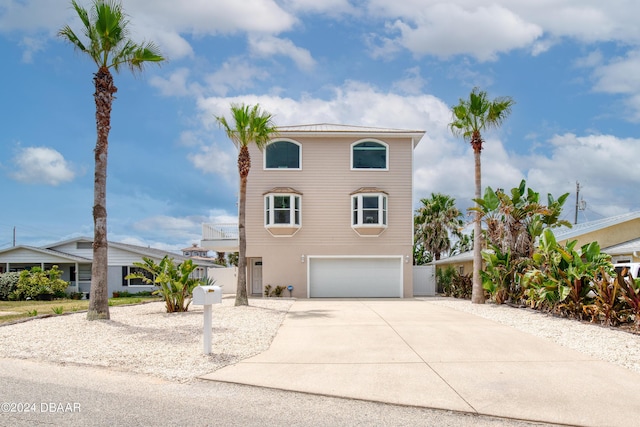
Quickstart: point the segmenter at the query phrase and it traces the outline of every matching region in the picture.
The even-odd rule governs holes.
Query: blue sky
[[[483,186],[511,189],[523,179],[541,194],[571,192],[563,217],[573,222],[577,180],[587,209],[579,212],[579,222],[639,210],[640,106],[640,3],[630,0],[519,0],[446,0],[324,0],[216,0],[204,1],[124,0],[134,41],[153,40],[170,60],[160,67],[151,66],[137,76],[125,70],[115,76],[116,92],[110,137],[107,193],[109,240],[176,250],[199,241],[202,222],[235,222],[236,214],[237,172],[235,147],[216,126],[213,115],[226,115],[232,102],[257,103],[275,116],[276,125],[327,123],[417,129],[428,132],[415,150],[414,191],[416,201],[437,191],[453,196],[462,210],[470,206],[473,195],[473,156],[469,145],[449,133],[450,108],[477,86],[493,97],[512,96],[517,104],[500,130],[484,134]],[[93,84],[94,63],[55,36],[64,23],[78,29],[78,21],[67,0],[0,0],[0,51],[2,55],[3,94],[0,98],[0,187],[3,191],[0,212],[0,249],[11,245],[14,226],[18,244],[38,245],[92,233],[94,119]]]

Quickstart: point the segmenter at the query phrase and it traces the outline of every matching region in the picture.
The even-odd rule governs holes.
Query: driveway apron
[[[628,426],[631,420],[640,420],[640,406],[632,396],[640,396],[640,375],[633,372],[495,322],[421,300],[331,299],[296,300],[292,306],[270,347],[267,351],[207,375],[203,379],[394,404],[441,409],[526,420],[585,426]]]

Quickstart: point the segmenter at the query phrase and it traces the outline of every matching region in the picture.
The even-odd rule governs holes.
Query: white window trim
[[[302,197],[300,194],[290,193],[269,193],[264,196],[263,215],[264,227],[268,230],[278,228],[293,228],[300,229],[302,226]],[[281,196],[290,197],[291,201],[289,210],[290,212],[290,222],[287,224],[275,224],[274,221],[275,209],[273,208],[274,204],[274,197],[283,197]],[[298,212],[299,224],[295,224],[295,198],[298,198]],[[269,223],[267,223],[267,200],[269,200]],[[274,235],[274,237],[290,237],[298,231],[297,229],[295,232],[290,235]]]
[[[294,140],[286,138],[278,138],[271,141],[264,147],[263,154],[264,152],[263,159],[263,170],[272,171],[297,171],[302,170],[302,144]],[[267,162],[267,154],[266,150],[268,146],[277,142],[287,142],[295,144],[299,147],[299,168],[267,168],[266,164]]]
[[[382,227],[387,228],[389,220],[388,215],[388,196],[383,193],[358,193],[351,195],[351,207],[350,212],[351,220],[351,225],[353,228],[368,227]],[[362,197],[371,197],[376,195],[378,198],[378,217],[380,222],[372,224],[363,222],[363,204]],[[358,199],[357,223],[353,223],[354,203],[354,199]],[[385,212],[385,204],[386,206],[386,216],[384,214]],[[386,218],[386,223],[384,222],[385,216]]]
[[[137,285],[131,284],[131,280],[135,280],[133,279],[126,279],[127,283],[126,287],[135,288],[153,288],[157,286],[158,285],[152,284],[147,284],[143,282],[143,284],[139,285]],[[127,267],[128,271],[127,269],[128,274],[132,274],[131,270],[138,267],[131,265]]]
[[[362,139],[355,142],[351,144],[350,149],[350,170],[355,171],[389,171],[389,160],[390,154],[389,144],[386,143],[380,140],[371,138]],[[384,146],[386,150],[386,168],[353,168],[353,155],[354,147],[359,144],[364,142],[372,142],[380,144]]]

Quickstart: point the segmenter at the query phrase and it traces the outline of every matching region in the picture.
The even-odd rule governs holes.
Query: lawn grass
[[[62,306],[61,313],[67,313],[87,310],[89,305],[89,300],[59,299],[51,301],[0,301],[0,324],[7,323],[37,315],[55,315],[54,309],[59,312]],[[109,298],[109,306],[136,304],[149,301],[162,301],[162,299],[154,296],[150,297],[144,296],[133,296],[131,297]]]

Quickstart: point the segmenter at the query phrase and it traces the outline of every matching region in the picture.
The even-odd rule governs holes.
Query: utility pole
[[[13,247],[17,246],[16,245],[16,228],[14,225],[13,230]]]
[[[579,201],[579,197],[580,185],[578,181],[576,181],[576,200],[575,213],[574,224],[577,224],[578,219]]]

